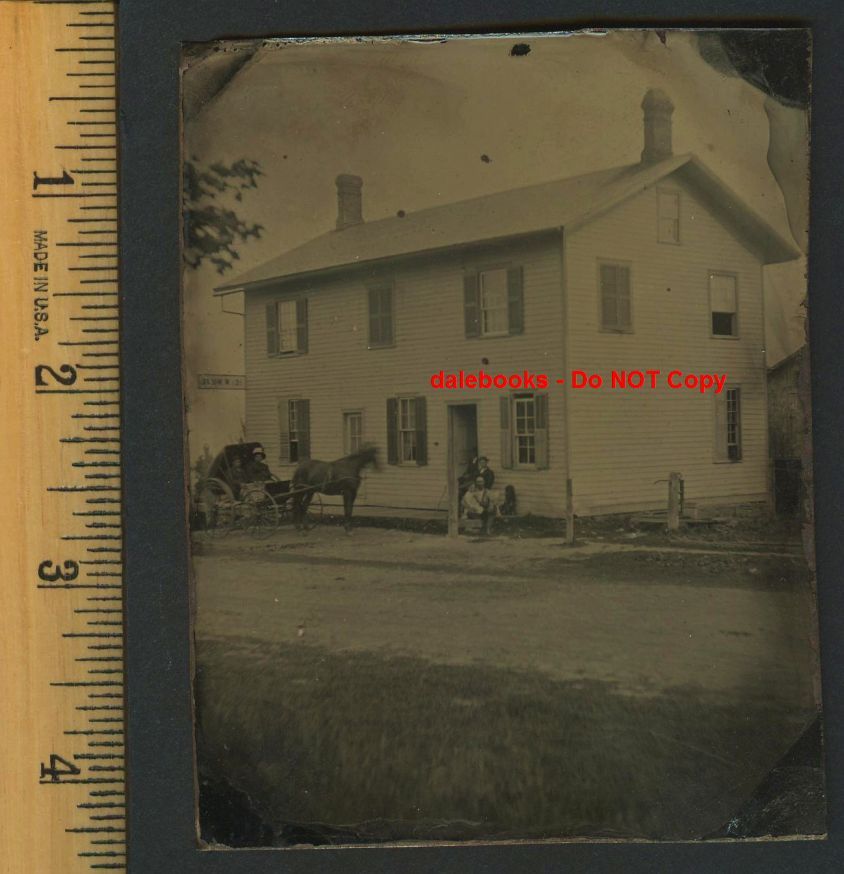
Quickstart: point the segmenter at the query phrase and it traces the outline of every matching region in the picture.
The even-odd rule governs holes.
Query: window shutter
[[[387,426],[387,460],[389,464],[398,464],[398,402],[397,398],[388,398],[386,404]]]
[[[616,269],[614,265],[602,264],[600,268],[600,286],[602,321],[602,328],[617,328],[617,292]]]
[[[521,266],[509,268],[507,273],[508,285],[508,329],[510,334],[520,334],[524,331],[523,271]]]
[[[428,462],[427,447],[427,427],[426,398],[418,395],[415,399],[416,439],[417,458],[416,459],[417,465],[426,465]]]
[[[274,302],[266,305],[266,322],[267,344],[267,355],[278,354],[278,336],[277,313],[277,304]]]
[[[382,341],[380,327],[381,329],[379,298],[380,290],[373,288],[368,291],[369,336],[369,346],[380,345]]]
[[[536,468],[541,469],[549,468],[548,423],[548,394],[537,394],[534,399],[535,409],[535,448]]]
[[[726,391],[720,395],[716,395],[714,399],[715,405],[715,412],[714,457],[716,461],[723,461],[728,460],[727,445],[727,414]]]
[[[618,328],[627,330],[631,327],[630,284],[630,267],[620,266],[617,269],[618,318]]]
[[[299,298],[296,302],[297,334],[297,351],[301,353],[308,351],[308,303],[307,298]]]
[[[381,342],[385,345],[389,345],[394,342],[393,333],[393,327],[394,323],[393,316],[393,292],[392,288],[387,288],[383,290],[382,305],[382,321]]]
[[[465,274],[464,279],[464,314],[465,334],[467,338],[480,336],[481,332],[480,315],[480,300],[478,274],[473,272]]]
[[[296,418],[298,433],[298,448],[299,460],[311,458],[310,449],[309,405],[309,399],[296,400]]]
[[[513,442],[511,424],[511,400],[509,395],[503,395],[499,397],[500,409],[500,429],[501,451],[501,464],[502,468],[508,469],[513,467]]]
[[[287,399],[279,399],[278,404],[279,434],[280,444],[280,450],[279,457],[280,463],[290,463],[289,426],[288,403]]]

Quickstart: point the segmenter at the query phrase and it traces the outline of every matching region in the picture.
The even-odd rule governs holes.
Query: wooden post
[[[679,530],[680,526],[681,502],[681,487],[682,479],[680,474],[672,471],[669,475],[668,488],[668,527],[669,531],[674,531]]]
[[[574,543],[575,538],[574,525],[573,494],[572,479],[567,477],[566,484],[566,543],[570,545]]]
[[[456,475],[456,470],[454,422],[455,411],[453,407],[447,407],[447,495],[448,517],[448,537],[455,537],[459,536],[459,502],[458,485]]]

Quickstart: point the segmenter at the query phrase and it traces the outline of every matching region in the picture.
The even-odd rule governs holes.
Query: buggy
[[[280,480],[275,477],[263,482],[244,482],[237,472],[238,467],[245,469],[255,450],[264,448],[259,442],[228,444],[214,459],[204,476],[195,484],[192,497],[192,514],[193,526],[220,535],[236,530],[245,530],[255,537],[268,537],[283,521],[293,521],[293,497],[300,492],[312,492],[312,487],[292,488],[290,480]],[[323,513],[320,496],[315,494],[302,521],[304,528],[310,528]]]

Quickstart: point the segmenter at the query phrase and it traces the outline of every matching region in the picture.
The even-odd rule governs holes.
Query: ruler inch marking
[[[100,870],[126,870],[125,709],[121,486],[119,286],[116,55],[118,50],[115,0],[34,0],[30,3],[0,4],[0,26],[8,35],[3,62],[26,75],[9,77],[1,111],[14,135],[0,131],[0,145],[7,170],[0,199],[13,244],[8,253],[10,285],[24,293],[11,295],[9,351],[3,350],[2,366],[28,436],[20,487],[27,500],[11,508],[10,527],[20,532],[11,577],[17,587],[4,631],[10,647],[26,653],[32,667],[3,686],[2,698],[28,732],[0,746],[1,769],[22,814],[3,855],[13,870],[75,874]],[[70,277],[45,287],[49,309],[49,331],[38,331],[31,318],[33,251],[45,253],[44,277]],[[3,431],[3,442],[19,449],[20,437]],[[41,786],[62,787],[42,793]],[[40,107],[39,124],[31,119]]]

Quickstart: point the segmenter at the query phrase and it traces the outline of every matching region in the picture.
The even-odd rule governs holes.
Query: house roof
[[[808,347],[805,343],[774,364],[768,367],[768,374],[772,375],[779,372],[784,368],[789,365],[796,362],[802,362],[802,358],[807,353]]]
[[[757,251],[765,264],[796,259],[801,252],[752,210],[693,154],[669,157],[654,164],[638,163],[482,196],[330,231],[274,258],[216,288],[214,294],[227,294],[312,274],[428,252],[538,233],[564,227],[570,230],[584,224],[676,171],[708,198],[735,232]]]

